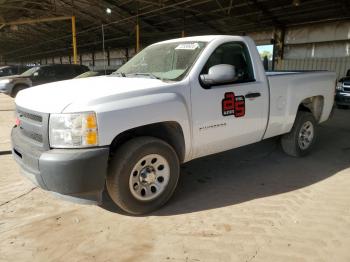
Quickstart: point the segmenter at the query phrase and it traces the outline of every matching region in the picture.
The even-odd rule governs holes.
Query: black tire
[[[314,145],[317,138],[317,124],[313,114],[309,112],[299,111],[297,114],[294,124],[291,131],[281,137],[281,145],[284,152],[289,155],[295,157],[299,157],[307,155],[312,149]],[[307,148],[302,148],[299,143],[299,134],[304,124],[308,122],[308,121],[312,124],[313,128],[313,137]]]
[[[122,145],[113,155],[110,160],[108,174],[106,183],[108,192],[113,202],[125,211],[131,214],[136,215],[146,214],[159,208],[165,204],[171,197],[176,187],[179,177],[180,166],[178,156],[172,147],[167,143],[157,138],[151,137],[139,137],[131,140]],[[163,157],[168,162],[170,174],[167,184],[164,188],[162,193],[154,199],[146,201],[142,201],[138,199],[132,194],[129,182],[133,168],[144,157],[152,154],[157,154]]]
[[[350,106],[337,104],[336,107],[339,109],[348,109],[349,107]]]
[[[13,89],[11,95],[11,97],[15,98],[17,96],[18,92],[24,89],[28,88],[28,86],[24,85],[16,85]]]

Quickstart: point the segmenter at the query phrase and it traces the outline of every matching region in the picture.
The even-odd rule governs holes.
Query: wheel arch
[[[141,126],[126,130],[116,136],[113,140],[110,146],[110,154],[112,153],[123,144],[131,139],[142,136],[149,136],[158,138],[163,140],[173,147],[177,154],[179,158],[180,163],[184,162],[186,151],[185,140],[183,131],[181,126],[178,122],[174,121],[168,121],[164,122],[160,122]]]
[[[317,96],[314,96],[306,98],[303,99],[299,104],[297,112],[298,111],[304,111],[311,112],[313,115],[317,123],[320,121],[323,112],[324,104],[324,97],[321,95]]]
[[[11,92],[12,93],[10,93],[13,98],[15,95],[16,89],[20,87],[27,88],[31,87],[30,86],[26,84],[22,83],[17,83],[12,87]]]

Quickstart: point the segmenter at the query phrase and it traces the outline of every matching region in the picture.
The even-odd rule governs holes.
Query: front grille
[[[48,124],[49,114],[42,113],[22,108],[18,107],[16,109],[18,118],[20,123],[19,128],[20,134],[25,138],[28,144],[44,149],[49,149],[48,132]]]
[[[22,128],[20,129],[22,134],[29,138],[34,140],[40,143],[44,142],[43,141],[43,138],[41,134],[37,134],[33,132],[31,132]]]
[[[350,92],[350,87],[343,87],[343,91],[346,92]]]
[[[23,117],[34,121],[39,122],[41,123],[42,121],[42,116],[33,114],[27,112],[21,111],[23,110],[18,110],[19,117]]]

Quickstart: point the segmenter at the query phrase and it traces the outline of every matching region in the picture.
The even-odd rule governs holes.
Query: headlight
[[[336,90],[340,91],[340,89],[341,91],[343,87],[343,83],[342,82],[338,82],[336,88]]]
[[[2,79],[4,80],[0,80],[0,85],[2,85],[10,83],[12,80],[13,79]]]
[[[98,133],[96,115],[94,112],[87,112],[83,113],[61,114],[51,114],[50,117],[49,128],[49,132],[50,146],[56,148],[71,148],[90,147],[98,145]]]

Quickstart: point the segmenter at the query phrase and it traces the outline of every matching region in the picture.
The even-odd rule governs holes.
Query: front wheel
[[[28,87],[25,85],[16,85],[13,89],[11,95],[12,98],[15,98],[20,91],[25,89]]]
[[[160,207],[166,203],[172,195],[176,187],[179,176],[179,162],[177,154],[171,146],[162,140],[151,137],[139,137],[129,141],[124,144],[115,152],[110,161],[110,165],[107,180],[107,189],[109,194],[112,199],[120,208],[129,213],[136,215],[148,213]]]
[[[285,153],[291,156],[298,157],[304,156],[310,152],[315,143],[317,135],[317,124],[313,114],[309,112],[299,111],[296,117],[292,130],[288,133],[282,136],[281,141],[282,148]]]

